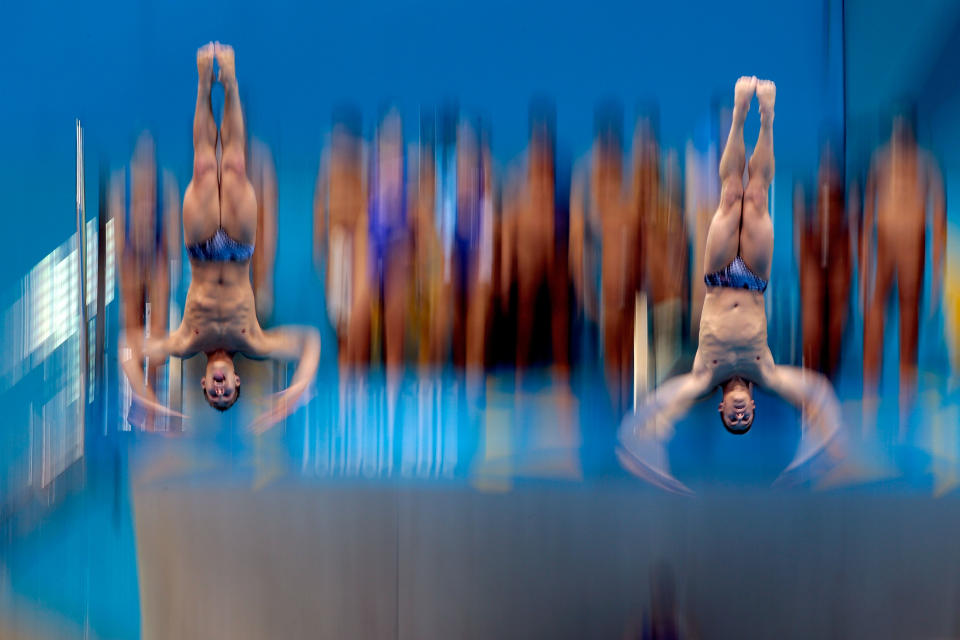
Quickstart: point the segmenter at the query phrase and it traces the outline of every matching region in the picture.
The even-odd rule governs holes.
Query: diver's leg
[[[537,294],[542,275],[540,267],[539,255],[532,251],[519,251],[516,257],[517,265],[517,311],[516,368],[518,377],[527,367],[530,360]]]
[[[221,214],[220,225],[231,238],[243,244],[254,244],[256,238],[257,218],[257,208],[256,195],[246,173],[245,132],[236,76],[234,50],[228,45],[216,43],[215,48],[216,58],[220,68],[219,80],[223,86],[225,96],[221,132],[222,157],[221,168]]]
[[[193,131],[194,159],[192,179],[185,192],[182,212],[185,240],[188,245],[203,241],[213,235],[219,223],[220,210],[219,201],[219,188],[216,153],[217,129],[210,100],[211,87],[213,78],[214,44],[210,43],[197,50],[198,86]]]
[[[912,408],[917,386],[917,359],[919,332],[919,318],[922,293],[924,269],[924,251],[922,244],[912,252],[903,251],[903,247],[899,247],[901,255],[897,271],[897,283],[899,303],[900,333],[899,385],[900,391],[900,437],[905,436],[906,418]]]
[[[732,123],[728,138],[720,163],[721,195],[720,204],[710,223],[707,233],[704,263],[705,275],[721,269],[733,261],[737,255],[739,246],[739,234],[743,204],[743,172],[745,164],[745,148],[743,138],[743,126],[757,83],[756,77],[742,77],[737,81],[735,89],[735,100]]]
[[[403,372],[404,360],[405,324],[406,306],[408,299],[408,276],[410,269],[408,260],[409,254],[405,239],[395,239],[389,245],[385,253],[387,267],[384,274],[383,312],[384,334],[384,355],[389,399],[392,406],[395,402]]]
[[[776,88],[773,82],[766,80],[759,80],[756,91],[761,119],[761,125],[757,144],[749,162],[749,176],[743,203],[743,220],[740,235],[740,255],[746,265],[757,275],[765,280],[769,280],[773,250],[773,228],[768,207],[768,193],[774,174],[774,160],[772,128]]]
[[[465,353],[465,361],[468,382],[477,382],[481,380],[485,365],[486,353],[486,344],[492,287],[491,282],[481,280],[475,269],[468,287],[469,292],[467,301],[465,335],[466,342]]]
[[[565,380],[568,375],[569,371],[569,349],[568,344],[569,336],[567,267],[565,263],[559,263],[555,257],[547,263],[547,276],[550,293],[550,307],[552,338],[552,360],[555,373]]]
[[[864,399],[874,400],[877,393],[881,372],[883,349],[883,340],[886,306],[894,275],[894,261],[887,251],[878,246],[876,261],[876,277],[864,323],[863,372]]]

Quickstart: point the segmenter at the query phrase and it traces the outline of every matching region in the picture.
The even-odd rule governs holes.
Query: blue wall
[[[185,0],[90,3],[6,3],[0,23],[0,57],[5,60],[0,105],[0,196],[14,250],[0,276],[0,285],[10,283],[74,230],[74,117],[86,123],[88,210],[95,208],[97,162],[105,156],[116,166],[128,157],[135,129],[147,124],[156,131],[162,157],[186,183],[190,164],[190,129],[195,87],[194,51],[203,42],[216,39],[236,45],[240,83],[250,110],[251,130],[273,146],[281,174],[281,271],[285,263],[304,265],[310,249],[301,243],[309,224],[310,193],[331,105],[345,98],[356,100],[371,114],[383,98],[397,98],[411,116],[418,103],[433,104],[451,96],[491,118],[497,159],[507,161],[523,148],[528,97],[541,90],[557,97],[560,143],[576,156],[587,148],[591,134],[593,105],[598,98],[614,94],[624,101],[629,115],[637,99],[658,99],[665,144],[678,148],[708,112],[711,96],[729,96],[734,79],[743,73],[776,79],[780,88],[777,124],[778,182],[790,185],[790,172],[814,163],[820,122],[839,97],[839,80],[826,72],[838,63],[839,50],[827,51],[827,2],[665,3],[557,2],[544,9],[497,0],[481,3],[427,1],[402,5],[393,3],[213,2],[198,6]],[[778,190],[777,202],[789,203],[789,189]]]

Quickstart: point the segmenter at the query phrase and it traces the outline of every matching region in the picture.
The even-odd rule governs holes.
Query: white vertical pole
[[[80,441],[83,442],[85,427],[85,410],[87,399],[87,375],[89,358],[87,336],[88,323],[86,299],[86,253],[84,169],[83,148],[83,132],[80,121],[76,118],[76,243],[79,313],[78,339],[79,343],[79,384],[80,390],[78,402],[78,427],[80,431]]]
[[[639,399],[648,392],[650,387],[649,376],[650,363],[649,354],[649,339],[647,298],[645,292],[636,292],[635,299],[634,342],[633,373],[633,409],[636,410]]]

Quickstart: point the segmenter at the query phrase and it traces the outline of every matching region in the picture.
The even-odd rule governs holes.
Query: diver
[[[257,202],[254,189],[247,177],[244,126],[235,71],[234,49],[219,43],[208,43],[196,52],[199,77],[193,136],[195,150],[192,180],[185,192],[182,210],[185,246],[190,260],[192,275],[181,325],[168,335],[142,340],[142,333],[126,331],[125,341],[130,351],[121,363],[139,399],[148,409],[175,414],[143,393],[142,370],[137,365],[144,356],[157,363],[171,356],[187,358],[202,352],[208,360],[200,386],[207,402],[220,412],[232,407],[239,397],[241,386],[232,361],[235,355],[299,361],[290,386],[279,395],[271,410],[254,421],[253,430],[262,431],[289,414],[304,395],[316,374],[320,351],[319,333],[313,328],[281,328],[264,332],[257,320],[250,271],[257,228]],[[222,124],[218,132],[210,100],[216,59],[225,96]]]
[[[733,434],[745,434],[755,420],[754,385],[765,388],[804,410],[811,425],[787,471],[793,470],[823,450],[835,461],[842,451],[837,432],[840,426],[840,405],[829,382],[817,372],[775,364],[768,346],[764,295],[773,256],[773,227],[768,208],[768,193],[774,173],[772,129],[776,89],[773,82],[744,76],[736,82],[732,125],[720,165],[721,201],[708,230],[705,260],[706,293],[700,324],[699,344],[691,372],[669,380],[638,405],[634,414],[626,419],[621,431],[618,455],[625,467],[638,475],[673,491],[689,491],[668,473],[663,444],[672,434],[672,423],[698,401],[719,386],[724,394],[717,410],[724,427]],[[745,158],[743,127],[754,93],[758,99],[761,121],[759,137],[749,164],[749,178],[745,189],[742,183]]]

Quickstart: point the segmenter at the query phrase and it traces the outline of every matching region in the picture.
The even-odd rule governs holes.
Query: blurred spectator
[[[367,220],[367,200],[364,144],[360,136],[361,121],[359,111],[353,107],[340,107],[335,111],[329,145],[322,158],[318,175],[314,199],[314,253],[317,270],[326,274],[326,303],[331,322],[337,334],[339,362],[342,370],[368,362],[370,325],[370,298]]]
[[[421,368],[434,369],[442,365],[447,354],[449,337],[451,281],[444,278],[444,251],[438,218],[440,206],[437,172],[436,114],[431,109],[421,113],[419,152],[416,191],[412,199],[413,250],[414,296],[414,313],[418,323],[418,361]]]
[[[252,260],[252,280],[258,319],[262,325],[272,316],[274,297],[274,268],[277,240],[277,216],[278,198],[276,169],[271,151],[263,141],[252,137],[247,146],[247,172],[256,196],[258,212],[257,219],[257,232],[254,253]]]
[[[800,277],[803,337],[803,366],[831,375],[835,372],[841,353],[841,343],[848,315],[848,301],[852,272],[852,237],[846,205],[844,177],[836,140],[827,140],[823,146],[816,185],[812,199],[804,193],[802,185],[797,184],[794,200],[794,221]]]
[[[864,403],[868,415],[874,411],[881,367],[886,306],[896,281],[900,323],[900,436],[905,436],[905,418],[911,408],[917,384],[917,356],[920,308],[924,274],[928,206],[932,212],[933,264],[930,309],[936,308],[942,282],[946,229],[945,198],[943,183],[935,161],[926,151],[918,147],[915,137],[915,123],[911,114],[901,112],[894,117],[889,141],[876,151],[872,160],[865,194],[864,223],[861,244],[864,328]]]
[[[616,411],[625,411],[632,396],[635,295],[641,280],[642,250],[639,212],[632,207],[624,189],[622,159],[622,110],[619,105],[611,104],[599,108],[593,154],[590,190],[590,203],[600,221],[601,281],[600,291],[604,366],[606,371],[608,387]]]
[[[370,183],[369,222],[372,274],[371,290],[380,310],[378,317],[382,320],[384,355],[387,377],[388,411],[392,417],[403,369],[405,325],[409,287],[411,237],[408,216],[407,168],[403,135],[403,122],[398,110],[391,105],[383,113],[375,133],[372,154]]]
[[[644,117],[638,120],[634,136],[633,163],[633,189],[637,210],[641,218],[644,286],[651,309],[650,342],[653,346],[651,362],[654,382],[658,384],[667,376],[680,355],[682,318],[686,299],[688,261],[687,238],[680,198],[680,176],[676,152],[668,153],[665,176],[660,176],[660,150],[656,135],[656,126],[654,120]]]
[[[516,364],[518,376],[529,363],[533,340],[535,316],[539,292],[545,287],[549,296],[549,311],[552,334],[552,361],[559,372],[567,369],[567,271],[565,263],[557,263],[557,248],[555,188],[555,112],[552,104],[542,99],[530,106],[530,135],[523,174],[512,176],[509,187],[504,189],[504,213],[502,225],[503,263],[501,294],[509,295],[510,283],[515,281],[517,285],[517,341]]]
[[[469,119],[461,118],[456,126],[456,151],[455,160],[456,182],[456,212],[455,235],[457,268],[454,289],[456,300],[454,321],[455,359],[465,365],[469,386],[474,387],[479,380],[485,363],[486,343],[493,291],[494,217],[492,162],[489,145],[488,131]]]
[[[169,329],[170,271],[169,255],[179,255],[180,227],[179,191],[173,174],[158,167],[154,141],[149,131],[143,131],[138,137],[130,166],[114,175],[109,198],[110,216],[115,220],[117,261],[122,303],[121,320],[124,332],[137,333],[144,337],[165,335]],[[155,359],[141,364],[146,367],[145,395],[156,402],[159,369],[163,363]],[[155,427],[155,415],[147,414],[145,424],[140,425],[152,431]]]

